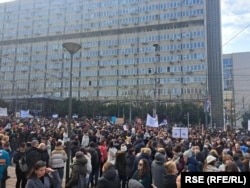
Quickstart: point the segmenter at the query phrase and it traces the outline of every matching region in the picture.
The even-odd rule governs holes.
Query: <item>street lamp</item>
[[[159,63],[159,54],[158,52],[160,51],[160,47],[159,44],[154,44],[153,46],[155,49],[155,57],[157,57],[155,64],[154,80],[154,104],[153,113],[153,117],[155,118],[157,113],[156,108],[156,100],[157,84],[157,80],[158,68],[157,63]]]
[[[71,134],[71,125],[72,107],[72,75],[73,59],[73,55],[80,50],[81,46],[79,44],[70,42],[66,42],[68,43],[63,43],[63,48],[64,48],[69,52],[71,56],[70,71],[70,84],[69,99],[68,116],[68,128],[67,126],[68,132],[68,138],[70,142]],[[65,185],[69,180],[69,173],[70,169],[69,169],[71,158],[70,160],[71,156],[70,153],[71,153],[69,145],[69,143],[68,142],[67,149],[67,156],[68,158],[66,162],[66,181]]]

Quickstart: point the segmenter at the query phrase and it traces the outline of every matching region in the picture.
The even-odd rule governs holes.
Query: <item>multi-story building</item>
[[[249,68],[248,64],[250,57],[250,52],[241,52],[243,53],[223,54],[223,63],[224,85],[224,109],[226,125],[230,125],[232,127],[241,127],[242,120],[242,116],[247,110],[248,112],[250,108],[250,104],[249,89],[246,87],[249,83]]]
[[[126,100],[135,102],[204,101],[207,96],[211,98],[212,117],[213,123],[217,126],[223,126],[223,109],[221,55],[220,0],[86,0],[82,1],[78,0],[28,0],[24,1],[18,0],[13,2],[0,4],[0,22],[3,23],[0,28],[1,39],[0,44],[0,85],[2,98],[6,100],[20,101],[21,99],[40,98],[58,98],[63,99],[69,97],[70,55],[61,45],[66,42],[74,42],[80,44],[82,49],[73,56],[72,91],[72,97],[81,100],[117,101]]]

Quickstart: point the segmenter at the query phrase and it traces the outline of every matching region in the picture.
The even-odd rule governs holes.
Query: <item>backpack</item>
[[[21,171],[23,172],[27,172],[28,168],[26,157],[26,154],[25,154],[19,159],[18,163]]]
[[[91,163],[92,167],[97,167],[99,163],[99,160],[98,153],[95,148],[93,148],[89,150],[89,152],[91,156]]]

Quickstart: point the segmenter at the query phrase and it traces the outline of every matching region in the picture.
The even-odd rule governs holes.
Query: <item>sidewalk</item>
[[[6,182],[6,188],[15,188],[16,182],[16,181],[15,166],[9,166],[8,169],[8,174],[10,177]],[[65,186],[65,181],[63,181],[62,186],[62,188],[66,187]]]
[[[16,180],[15,170],[15,166],[9,166],[8,169],[8,174],[10,177],[6,182],[6,188],[15,188]]]

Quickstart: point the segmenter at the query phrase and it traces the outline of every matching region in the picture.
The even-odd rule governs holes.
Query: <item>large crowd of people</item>
[[[210,129],[199,126],[190,127],[188,131],[188,138],[184,139],[180,138],[174,138],[172,135],[172,125],[167,125],[154,128],[140,124],[130,123],[123,125],[110,124],[105,120],[96,120],[85,118],[74,119],[71,123],[71,131],[68,133],[68,123],[67,119],[56,118],[52,119],[41,118],[23,119],[7,117],[2,117],[0,120],[0,177],[1,183],[0,188],[6,188],[6,182],[11,176],[8,172],[8,168],[11,164],[15,167],[16,179],[16,188],[51,188],[49,187],[58,188],[64,187],[69,188],[77,187],[88,188],[92,187],[101,188],[135,188],[139,187],[148,188],[181,188],[180,176],[182,171],[191,172],[250,172],[250,132],[242,130],[234,130]],[[68,159],[70,166],[70,176],[68,181],[64,185],[63,180],[65,180],[65,164]],[[25,157],[27,165],[27,169],[24,173],[19,160]]]

